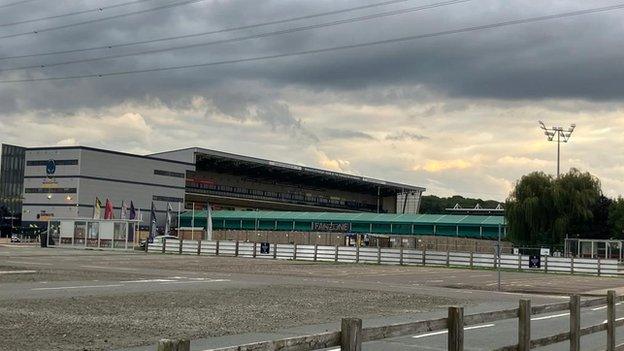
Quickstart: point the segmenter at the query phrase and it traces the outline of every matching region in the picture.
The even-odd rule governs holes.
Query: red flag
[[[104,219],[113,219],[113,206],[112,202],[107,199],[106,202],[105,208]]]

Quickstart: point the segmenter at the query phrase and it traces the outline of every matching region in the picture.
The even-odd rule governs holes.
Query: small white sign
[[[540,255],[543,256],[550,256],[550,249],[548,248],[541,248],[540,251]]]

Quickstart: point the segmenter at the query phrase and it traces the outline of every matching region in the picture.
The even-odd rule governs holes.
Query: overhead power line
[[[23,24],[37,22],[46,20],[62,18],[90,13],[97,13],[112,9],[117,8],[128,6],[140,3],[155,0],[136,0],[132,1],[106,6],[90,9],[67,13],[37,18],[5,23],[0,23],[0,27],[4,27]]]
[[[23,4],[36,1],[40,1],[38,0],[22,0],[24,1],[19,1],[5,4],[1,4],[0,7],[0,8],[4,8],[14,6]]]
[[[119,76],[131,74],[146,73],[197,68],[239,63],[269,60],[273,59],[314,54],[346,50],[389,44],[450,35],[503,27],[571,17],[616,10],[624,9],[624,4],[616,5],[555,14],[501,22],[430,33],[354,44],[293,52],[269,55],[235,59],[195,64],[162,67],[102,73],[65,76],[20,79],[8,80],[0,80],[0,83],[17,83],[47,81],[89,78],[98,78]]]
[[[12,56],[0,57],[1,60],[24,58],[62,54],[74,53],[117,48],[175,40],[184,39],[223,33],[240,30],[251,29],[272,25],[288,23],[297,21],[345,13],[366,9],[411,1],[412,0],[389,0],[387,1],[337,10],[284,19],[258,23],[209,31],[169,37],[158,38],[147,40],[107,45],[76,49],[17,55]]]
[[[208,42],[184,45],[166,48],[148,50],[137,52],[74,60],[54,63],[24,66],[2,69],[0,67],[0,72],[53,67],[81,63],[94,62],[98,61],[158,53],[177,50],[209,46],[218,44],[231,43],[245,40],[269,37],[277,35],[288,34],[307,30],[327,27],[392,16],[446,6],[470,1],[472,0],[452,0],[444,2],[421,6],[367,15],[358,17],[339,20],[306,26],[291,28],[283,30],[256,34],[242,37],[225,39]]]
[[[0,36],[0,39],[14,38],[29,35],[33,35],[72,27],[111,20],[150,12],[172,8],[186,5],[205,1],[207,0],[187,0],[179,2],[136,11],[104,17],[78,22],[32,30],[32,31],[11,34]]]

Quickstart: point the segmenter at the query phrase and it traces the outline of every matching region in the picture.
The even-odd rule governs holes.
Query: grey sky
[[[624,10],[351,50],[185,70],[138,74],[107,78],[11,84],[0,84],[0,141],[31,145],[76,143],[140,152],[196,145],[404,181],[429,187],[432,192],[443,194],[459,192],[471,196],[504,198],[513,180],[536,168],[551,172],[554,146],[543,141],[534,123],[540,118],[551,124],[576,122],[580,127],[564,150],[564,167],[577,166],[602,176],[606,192],[614,196],[624,192],[624,160],[612,151],[624,145],[610,137],[624,128],[622,113],[624,64],[621,40],[624,33]],[[101,73],[210,62],[345,45],[618,4],[617,1],[588,1],[474,0],[468,2],[396,16],[240,42],[133,57],[18,72],[0,72],[0,80]],[[125,18],[10,39],[0,39],[0,57],[56,50],[74,49],[207,31],[352,7],[377,1],[317,1],[207,0],[198,3]],[[413,0],[404,3],[278,25],[170,42],[85,53],[0,61],[0,69],[57,62],[231,38],[440,2]],[[109,5],[122,1],[40,1],[0,9],[0,24]],[[141,9],[179,1],[154,0],[101,13],[0,28],[0,36]]]

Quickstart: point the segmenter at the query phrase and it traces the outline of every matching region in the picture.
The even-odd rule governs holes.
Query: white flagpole
[[[193,201],[192,206],[192,213],[191,230],[191,240],[194,240],[194,223],[195,209],[195,205]]]
[[[180,239],[180,224],[181,206],[181,202],[178,202],[178,209],[177,226],[178,236]]]

